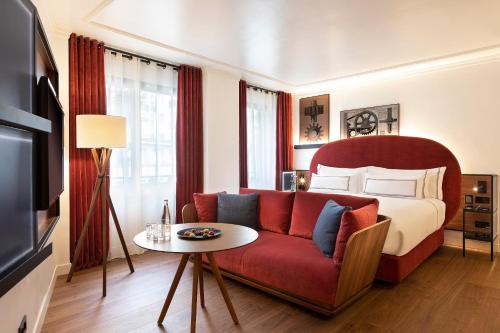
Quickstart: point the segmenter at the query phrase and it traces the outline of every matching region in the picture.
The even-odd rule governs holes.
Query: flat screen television
[[[47,210],[59,197],[64,189],[64,158],[63,154],[64,150],[64,113],[49,79],[46,77],[41,77],[38,86],[38,115],[51,121],[51,133],[42,133],[38,134],[37,143],[38,162],[37,187],[37,210]]]

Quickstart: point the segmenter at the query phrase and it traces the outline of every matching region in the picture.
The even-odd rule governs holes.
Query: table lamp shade
[[[76,120],[76,142],[77,148],[123,148],[127,146],[126,131],[126,118],[120,116],[98,115],[77,115]]]

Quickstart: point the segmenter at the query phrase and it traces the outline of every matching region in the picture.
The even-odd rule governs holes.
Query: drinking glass
[[[164,224],[164,230],[165,240],[170,240],[171,234],[171,225],[169,224]]]
[[[154,241],[158,241],[158,224],[152,224],[152,238]]]
[[[147,239],[151,239],[153,234],[153,227],[155,225],[151,223],[147,223],[146,226],[146,237]]]
[[[157,224],[157,239],[158,241],[162,241],[165,240],[165,224]]]

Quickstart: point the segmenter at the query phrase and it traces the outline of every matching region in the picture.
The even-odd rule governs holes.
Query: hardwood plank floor
[[[206,309],[198,307],[197,332],[422,332],[500,332],[500,272],[499,261],[490,262],[488,253],[468,252],[464,259],[459,249],[442,247],[403,282],[397,285],[378,283],[361,299],[334,317],[325,317],[227,279],[226,284],[240,321],[239,327],[234,325],[213,276],[210,272],[204,272]],[[164,322],[165,327],[157,327],[156,321],[180,259],[179,255],[149,252],[132,258],[137,271],[130,276],[126,260],[115,260],[108,264],[108,295],[105,299],[101,298],[101,269],[96,268],[76,273],[72,283],[65,283],[65,277],[59,277],[48,310],[42,332],[188,332],[190,327],[191,289],[193,264],[189,263],[185,271]]]

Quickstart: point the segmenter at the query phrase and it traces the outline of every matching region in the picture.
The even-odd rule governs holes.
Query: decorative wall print
[[[347,138],[359,136],[376,135],[399,135],[399,104],[393,104],[381,106],[369,107],[351,110],[341,111],[341,138]]]
[[[320,144],[327,143],[329,140],[329,94],[310,97],[300,99],[299,105],[300,113],[299,124],[300,122],[300,138],[299,140],[300,144]]]

